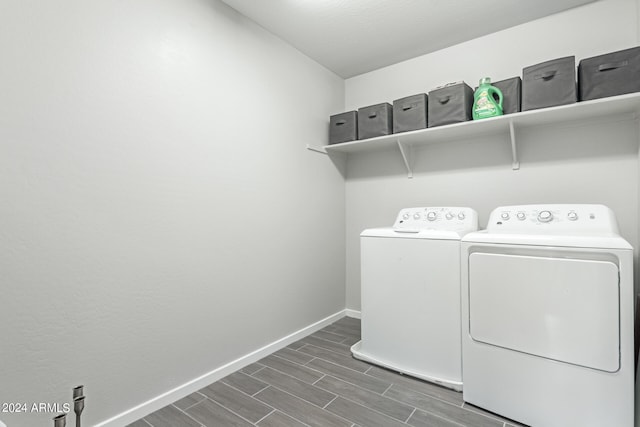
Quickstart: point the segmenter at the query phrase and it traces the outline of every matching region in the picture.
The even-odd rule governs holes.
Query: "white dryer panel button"
[[[541,222],[549,222],[553,220],[553,216],[552,212],[547,210],[542,210],[544,211],[540,211],[538,215],[538,220]]]

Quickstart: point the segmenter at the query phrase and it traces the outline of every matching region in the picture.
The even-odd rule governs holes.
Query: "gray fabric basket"
[[[329,144],[333,144],[357,140],[358,136],[357,119],[357,111],[350,111],[330,116]]]
[[[522,87],[522,111],[569,104],[577,102],[575,56],[560,58],[523,68]]]
[[[392,106],[388,103],[382,103],[358,109],[358,139],[366,139],[374,137],[392,134],[393,132]]]
[[[415,130],[427,128],[427,110],[428,98],[426,94],[422,93],[393,101],[393,133],[405,132]]]
[[[640,91],[640,46],[629,49],[623,50],[581,60],[578,69],[578,76],[580,100],[584,101],[594,99],[630,93]]]
[[[432,127],[468,121],[472,119],[473,93],[473,89],[464,82],[452,84],[429,92],[428,115],[428,126]]]

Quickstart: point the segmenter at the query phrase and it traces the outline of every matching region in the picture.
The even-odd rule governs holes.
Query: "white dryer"
[[[610,208],[600,205],[525,205],[496,208],[491,214],[486,231],[467,234],[462,240],[463,396],[465,401],[528,425],[549,427],[586,426],[632,427],[634,419],[634,322],[633,249],[619,234],[615,218]]]
[[[477,230],[477,213],[470,208],[450,207],[403,208],[392,227],[366,230],[361,234],[361,313],[362,339],[352,347],[352,353],[357,358],[460,391],[462,384],[461,367],[460,282],[460,240],[466,233]]]

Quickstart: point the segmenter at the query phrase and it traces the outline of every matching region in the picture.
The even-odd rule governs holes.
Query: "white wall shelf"
[[[584,122],[599,118],[617,116],[624,114],[637,114],[640,110],[640,93],[629,94],[566,105],[522,112],[476,121],[472,121],[361,140],[319,147],[306,146],[308,149],[329,154],[339,153],[349,155],[377,150],[398,149],[406,167],[409,179],[413,174],[413,156],[414,148],[436,143],[458,140],[469,140],[478,136],[509,135],[510,147],[512,154],[512,170],[518,170],[520,166],[517,148],[517,135],[519,131],[532,128],[572,122]]]

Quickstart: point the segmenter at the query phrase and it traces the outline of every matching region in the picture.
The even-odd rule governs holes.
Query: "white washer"
[[[403,208],[392,228],[366,229],[361,235],[361,312],[362,340],[352,347],[352,353],[357,358],[460,391],[462,384],[461,370],[460,301],[460,240],[463,235],[477,229],[477,213],[470,208],[450,207]]]
[[[464,401],[529,425],[546,427],[587,426],[632,427],[634,419],[634,342],[633,249],[618,233],[615,217],[611,210],[601,205],[526,205],[496,208],[491,214],[486,231],[468,234],[462,241],[462,284]]]

